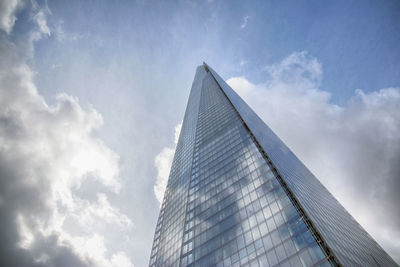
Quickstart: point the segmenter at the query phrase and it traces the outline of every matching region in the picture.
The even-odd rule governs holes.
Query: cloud
[[[242,29],[246,28],[248,21],[248,19],[251,17],[249,16],[244,16],[243,18],[243,22],[240,26],[241,30]]]
[[[128,217],[110,203],[108,196],[118,193],[121,189],[119,174],[118,155],[113,151],[99,138],[95,134],[102,124],[102,116],[92,107],[83,108],[77,98],[64,94],[56,95],[55,105],[49,105],[39,93],[34,83],[34,73],[19,55],[20,48],[0,35],[0,123],[0,226],[2,230],[0,234],[0,266],[133,266],[126,252],[109,245],[112,238],[130,235],[132,223]],[[39,34],[51,34],[43,15],[40,10],[35,19]],[[88,183],[100,185],[101,190],[86,188]],[[81,192],[85,187],[93,196],[86,196]]]
[[[51,31],[48,25],[47,20],[47,16],[52,14],[50,10],[47,6],[47,4],[42,7],[35,3],[37,2],[32,2],[32,8],[31,21],[34,23],[35,27],[34,29],[30,31],[29,41],[32,43],[36,41],[38,41],[44,37],[47,37],[51,35]]]
[[[51,34],[51,32],[47,24],[46,15],[50,11],[46,11],[49,9],[40,9],[34,16],[34,18],[33,18],[38,27],[40,33],[50,36]]]
[[[265,67],[269,78],[262,84],[253,84],[243,77],[233,77],[227,81],[256,112],[281,138],[357,220],[392,256],[396,261],[400,263],[400,211],[397,206],[400,201],[400,166],[400,93],[400,88],[387,88],[368,93],[356,89],[354,96],[342,107],[330,102],[331,94],[320,88],[323,75],[321,63],[304,52],[291,54],[281,62]]]
[[[15,23],[17,19],[16,14],[18,11],[23,5],[23,1],[19,0],[6,0],[4,1],[0,1],[0,29],[7,33],[8,34],[10,34]]]
[[[157,199],[160,204],[162,203],[165,190],[168,180],[169,174],[171,167],[175,151],[182,125],[182,123],[175,126],[175,130],[174,147],[164,147],[161,151],[156,157],[154,163],[157,170],[157,175],[156,182],[154,188],[154,193]]]

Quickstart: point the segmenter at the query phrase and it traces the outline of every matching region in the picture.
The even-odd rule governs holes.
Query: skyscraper
[[[149,266],[359,266],[398,266],[391,258],[351,216],[317,179],[270,129],[232,89],[208,65],[198,66],[191,91],[165,194],[156,228]]]

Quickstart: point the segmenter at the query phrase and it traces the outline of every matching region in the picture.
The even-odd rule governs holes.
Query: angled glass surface
[[[357,223],[281,141],[211,68],[200,66],[197,70],[190,95],[180,136],[174,158],[168,183],[156,228],[150,262],[151,266],[330,266],[332,262],[328,258],[307,222],[311,221],[344,266],[376,266],[377,262],[383,266],[396,266],[393,261]],[[293,202],[293,195],[298,199],[300,203]],[[282,178],[287,184],[286,189],[282,184]],[[266,152],[270,161],[266,159]]]

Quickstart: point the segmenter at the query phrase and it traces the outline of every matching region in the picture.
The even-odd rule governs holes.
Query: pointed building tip
[[[203,60],[203,65],[206,71],[209,72],[209,70],[207,65]]]

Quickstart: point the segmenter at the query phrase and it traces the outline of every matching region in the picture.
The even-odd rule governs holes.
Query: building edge
[[[333,252],[314,224],[296,197],[286,183],[279,171],[275,165],[271,160],[267,153],[255,136],[249,127],[243,119],[241,115],[231,101],[213,74],[210,70],[205,62],[202,63],[206,71],[209,72],[228,101],[241,121],[245,128],[249,133],[263,157],[277,175],[277,179],[279,183],[282,187],[294,206],[310,232],[330,263],[334,266],[342,266],[342,265]]]

